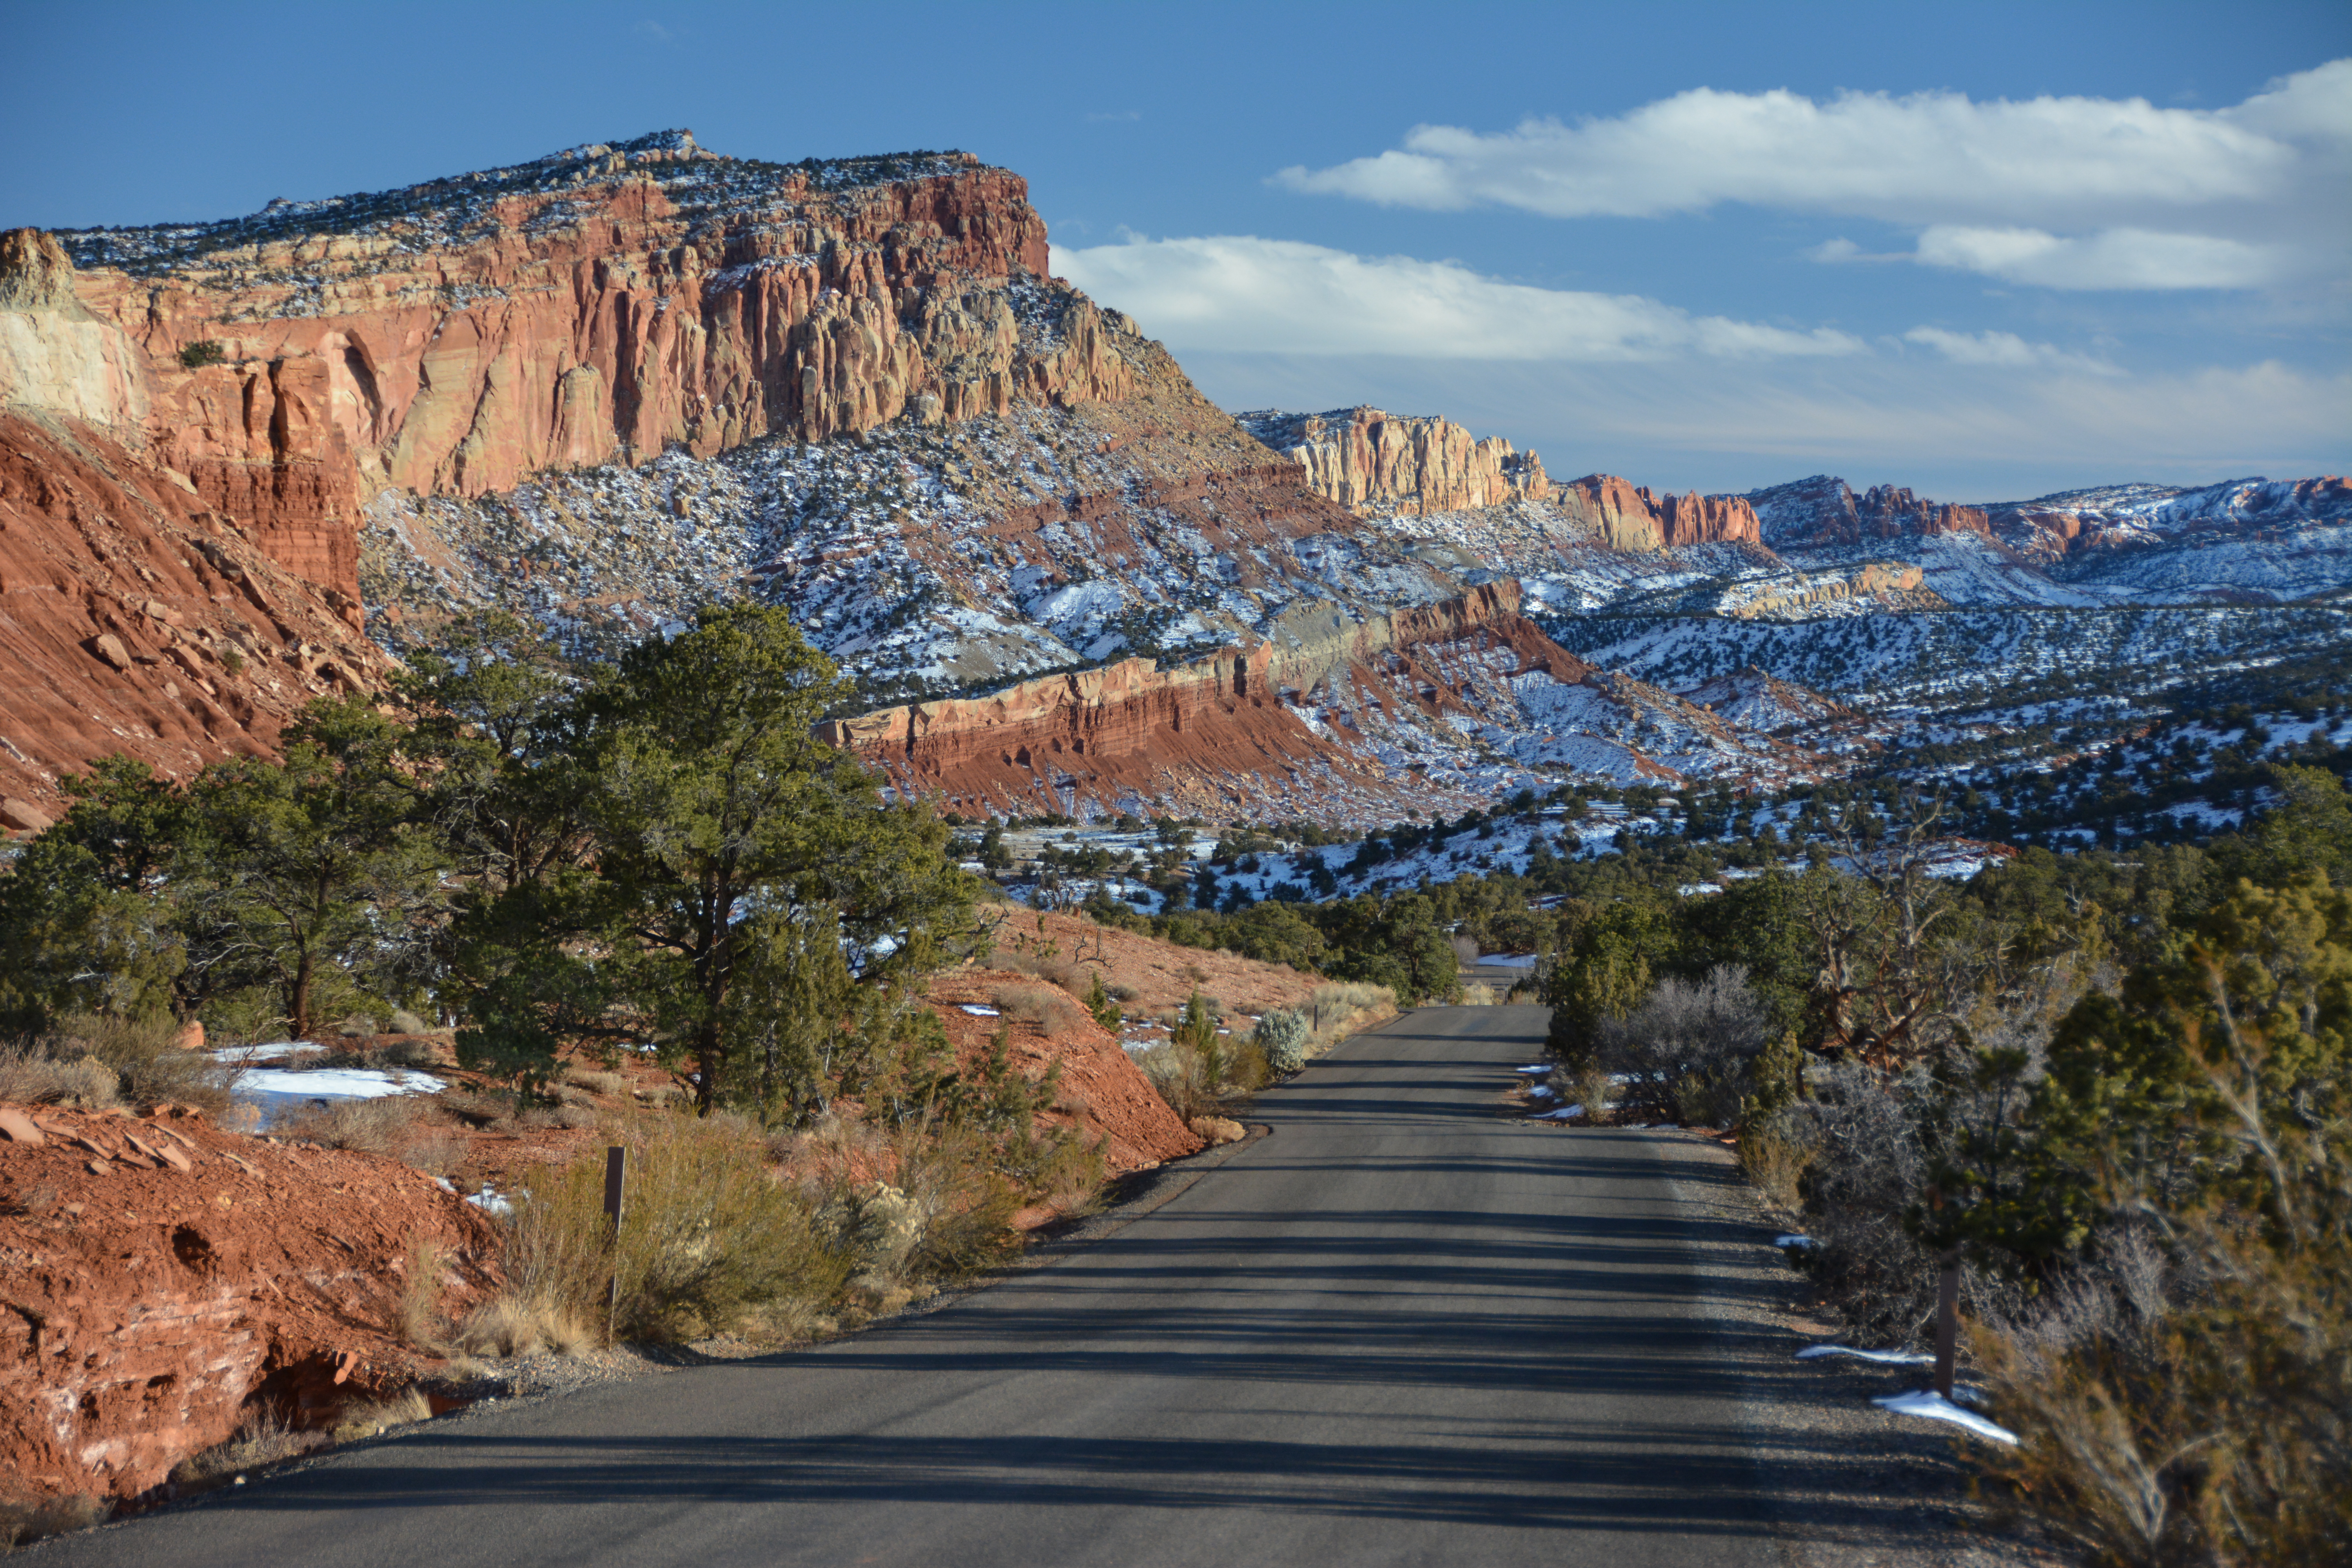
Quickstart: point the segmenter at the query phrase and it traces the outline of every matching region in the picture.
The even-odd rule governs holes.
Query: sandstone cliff
[[[16,828],[40,826],[57,809],[58,777],[109,752],[124,751],[177,776],[226,754],[274,748],[281,724],[310,696],[377,685],[388,662],[362,630],[353,524],[309,484],[317,469],[255,464],[236,492],[209,494],[161,458],[156,367],[123,331],[82,305],[71,260],[52,237],[21,229],[0,237],[0,822]]]
[[[1758,543],[1762,541],[1758,518],[1745,500],[1737,497],[1686,495],[1661,497],[1613,476],[1594,474],[1561,487],[1556,505],[1587,522],[1611,548],[1633,551],[1675,550],[1702,543]]]
[[[1536,452],[1517,453],[1504,437],[1475,438],[1466,429],[1442,417],[1397,416],[1366,405],[1320,414],[1298,415],[1271,410],[1239,415],[1237,419],[1258,439],[1301,466],[1308,489],[1360,514],[1442,512],[1545,498],[1552,489]]]
[[[1779,550],[1858,544],[1874,541],[1955,532],[1974,532],[1990,540],[1992,531],[1988,515],[1979,508],[1932,502],[1906,489],[1881,485],[1857,495],[1842,479],[1820,474],[1801,480],[1748,492],[1738,500],[1753,508],[1762,525],[1762,542]]]
[[[1591,666],[1552,643],[1522,616],[1517,586],[1506,581],[1434,605],[1371,617],[1360,624],[1294,616],[1277,638],[1163,670],[1147,658],[1018,685],[987,697],[897,706],[830,724],[821,732],[880,766],[898,787],[967,813],[1170,811],[1224,822],[1273,814],[1342,821],[1395,795],[1399,752],[1421,752],[1423,732],[1455,721],[1494,723],[1514,684],[1533,676],[1559,686],[1600,679]],[[1422,805],[1474,797],[1423,779],[1412,786]]]

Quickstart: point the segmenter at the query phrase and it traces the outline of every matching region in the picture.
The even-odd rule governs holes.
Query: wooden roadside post
[[[608,1146],[604,1184],[604,1205],[608,1223],[608,1242],[614,1258],[614,1272],[608,1290],[608,1342],[612,1340],[617,1313],[618,1279],[618,1245],[622,1219],[626,1155],[625,1145]]]
[[[1940,1255],[1937,1312],[1933,1387],[1937,1394],[1948,1401],[1952,1395],[1957,1352],[1960,1248],[1956,1240],[1946,1246]],[[1931,1212],[1940,1213],[1944,1206],[1941,1192],[1931,1186],[1927,1194]]]

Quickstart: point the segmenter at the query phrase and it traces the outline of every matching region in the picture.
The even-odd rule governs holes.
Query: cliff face
[[[1956,532],[1972,532],[1991,540],[1993,534],[1989,517],[1980,508],[1932,502],[1902,487],[1878,486],[1858,495],[1842,479],[1822,475],[1748,493],[1743,500],[1761,521],[1763,542],[1779,550],[1857,544],[1873,541]]]
[[[1396,416],[1366,405],[1321,414],[1297,415],[1268,410],[1236,416],[1256,438],[1301,466],[1308,489],[1362,515],[1393,512],[1431,513],[1504,504],[1516,500],[1542,500],[1552,489],[1536,452],[1517,453],[1504,437],[1475,438],[1466,429],[1442,417]]]
[[[152,466],[140,449],[107,428],[23,408],[0,412],[0,825],[37,828],[58,811],[57,779],[110,752],[128,752],[168,774],[184,775],[223,755],[275,750],[281,725],[310,697],[379,686],[389,662],[361,631],[358,601],[283,568],[257,535]]]
[[[1046,234],[1018,177],[957,153],[790,167],[716,156],[679,132],[375,195],[280,205],[249,219],[184,228],[68,234],[82,304],[126,330],[158,367],[166,458],[205,489],[237,494],[241,468],[317,464],[320,489],[341,496],[382,486],[472,496],[503,489],[541,468],[648,458],[674,442],[703,455],[774,432],[813,440],[900,417],[958,419],[1026,395],[1077,398],[1123,395],[1128,383],[1090,304],[1058,310],[1005,289],[1007,278],[1045,271]],[[181,370],[183,350],[215,343],[222,363]]]
[[[1505,581],[1429,607],[1313,627],[1296,616],[1286,636],[1164,670],[1147,658],[1021,684],[988,697],[897,706],[824,726],[821,734],[881,767],[898,787],[972,814],[1003,810],[1174,810],[1229,822],[1265,814],[1341,819],[1357,811],[1454,798],[1452,794],[1382,762],[1380,744],[1402,731],[1446,727],[1450,716],[1492,720],[1496,689],[1532,673],[1567,683],[1596,677],[1593,668],[1553,644],[1520,615],[1517,585]]]
[[[1737,497],[1686,495],[1661,497],[1613,476],[1593,474],[1561,486],[1555,504],[1586,521],[1611,548],[1633,551],[1669,550],[1709,542],[1760,542],[1759,518],[1744,500]]]

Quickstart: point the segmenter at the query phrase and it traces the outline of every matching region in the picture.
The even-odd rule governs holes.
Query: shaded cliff
[[[1749,505],[1762,522],[1761,541],[1775,548],[1803,549],[1959,532],[1993,537],[1990,519],[1979,508],[1930,501],[1904,488],[1878,485],[1858,495],[1841,478],[1821,475],[1750,492],[1740,498],[1718,498]]]

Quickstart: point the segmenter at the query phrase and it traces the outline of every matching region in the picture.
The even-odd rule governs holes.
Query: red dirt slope
[[[331,1426],[347,1401],[404,1384],[412,1361],[399,1341],[399,1303],[412,1250],[427,1246],[441,1254],[443,1306],[460,1309],[497,1288],[494,1230],[482,1215],[420,1173],[380,1156],[282,1144],[224,1131],[188,1110],[160,1107],[147,1117],[0,1105],[0,1470],[35,1496],[136,1496],[163,1482],[175,1461],[230,1436],[251,1403],[266,1402],[303,1427]]]

